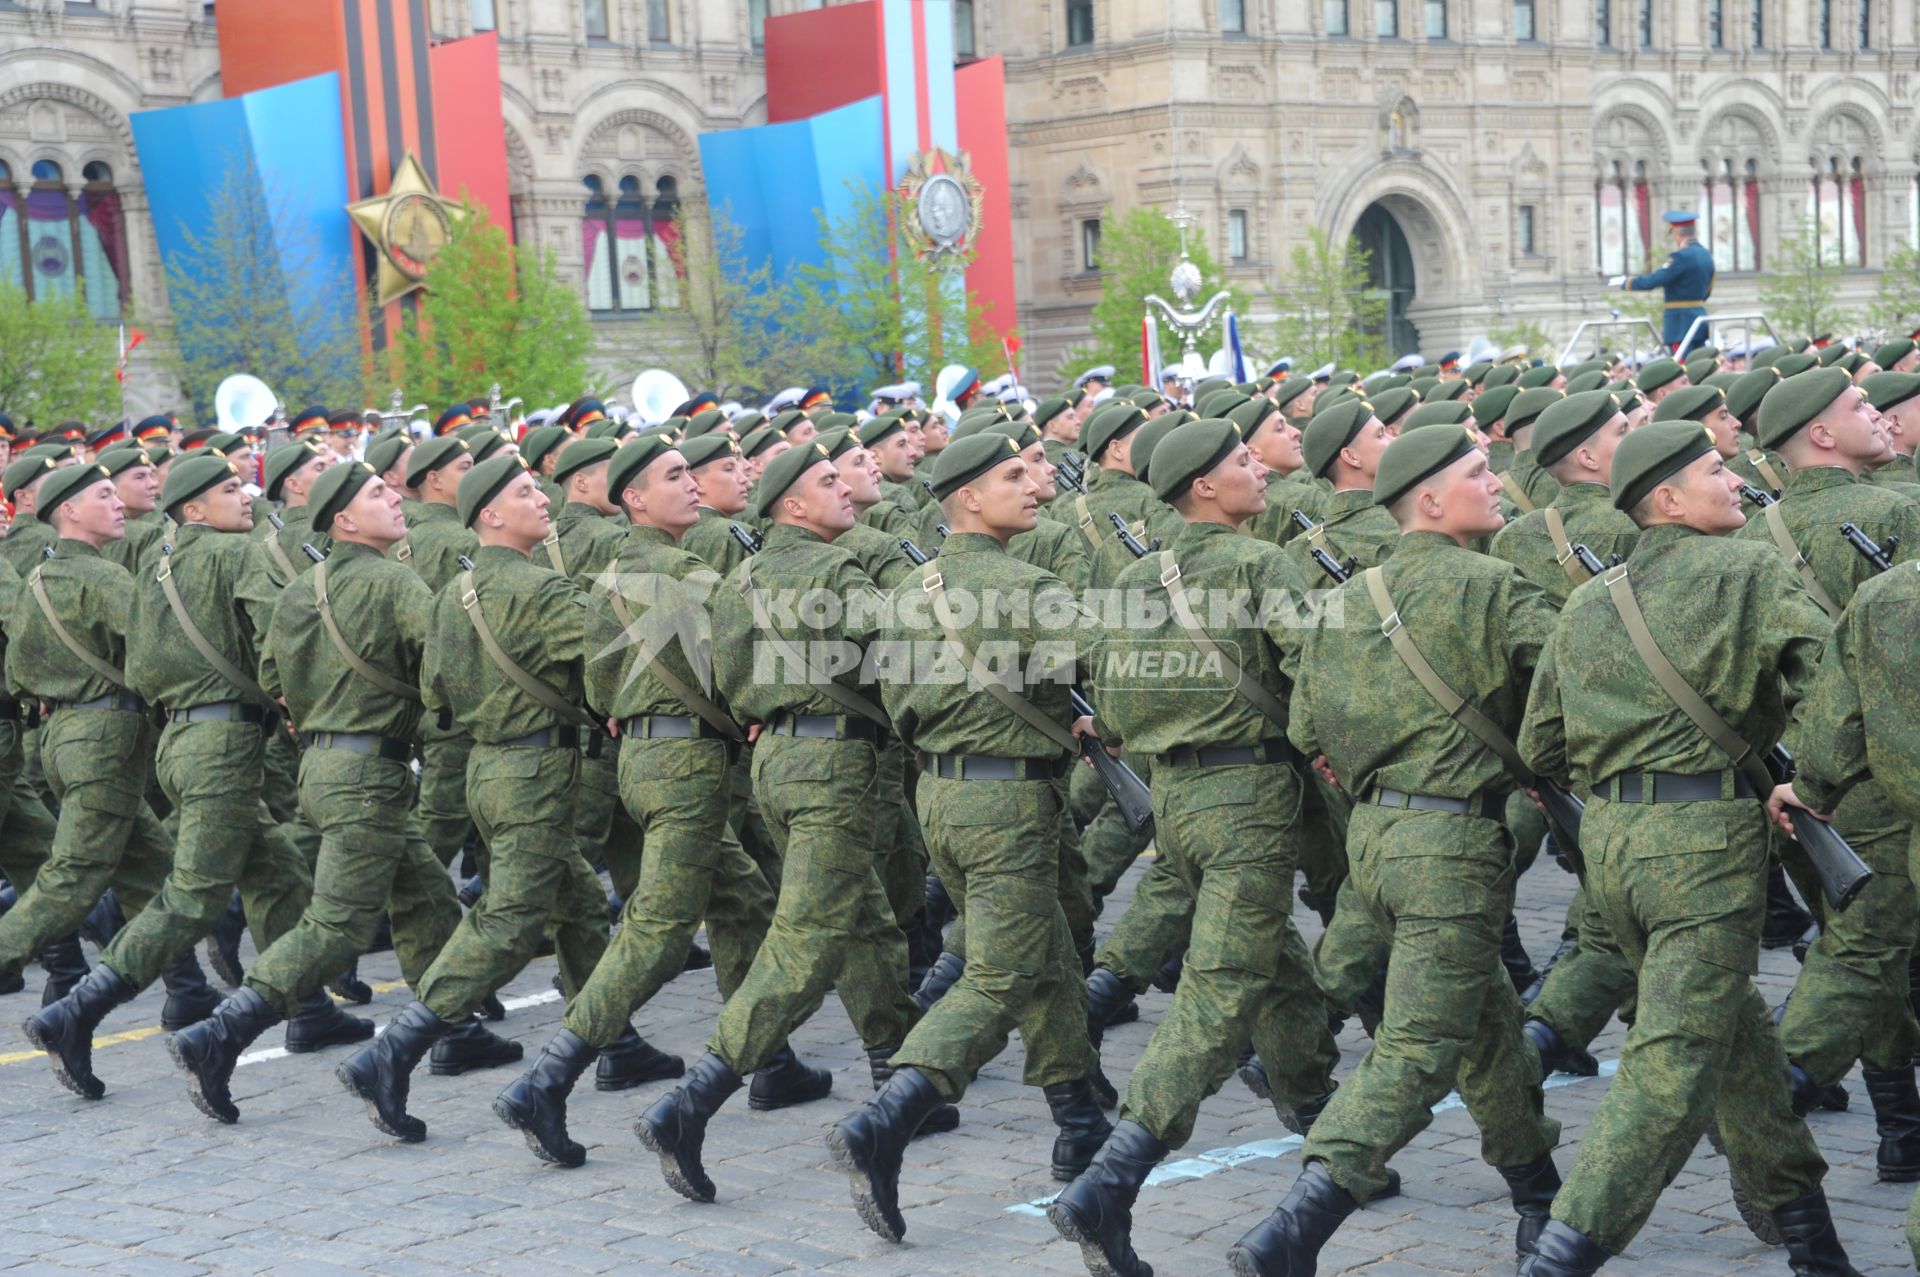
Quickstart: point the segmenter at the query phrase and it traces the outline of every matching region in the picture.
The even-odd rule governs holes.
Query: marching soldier
[[[1596,390],[1572,395],[1549,406],[1534,424],[1531,450],[1537,463],[1560,485],[1552,504],[1527,514],[1500,529],[1489,547],[1491,555],[1513,564],[1558,607],[1587,575],[1571,548],[1582,543],[1603,561],[1629,553],[1639,529],[1612,504],[1608,488],[1615,449],[1628,435],[1627,419],[1610,393]],[[1718,400],[1719,391],[1707,387],[1707,394]]]

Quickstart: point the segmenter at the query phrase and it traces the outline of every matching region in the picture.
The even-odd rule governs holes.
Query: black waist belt
[[[1155,765],[1169,767],[1205,767],[1238,766],[1269,763],[1296,765],[1299,761],[1298,752],[1284,739],[1272,738],[1251,746],[1223,747],[1219,746],[1181,747],[1153,756]]]
[[[171,709],[168,713],[169,721],[179,723],[210,722],[245,722],[259,724],[265,722],[266,714],[262,707],[248,702],[226,701],[206,704],[185,709]]]
[[[777,734],[808,738],[863,740],[877,742],[882,738],[883,730],[876,724],[864,718],[828,715],[796,715],[783,713],[775,717],[767,730]]]
[[[1007,758],[987,756],[927,753],[923,755],[920,766],[924,772],[941,778],[965,780],[1036,781],[1057,779],[1066,773],[1069,761],[1063,757],[1057,759]]]
[[[382,759],[404,761],[410,758],[412,750],[409,742],[370,733],[316,732],[302,734],[301,739],[308,748],[342,750],[355,753],[376,756]]]
[[[1596,787],[1595,792],[1606,800],[1628,803],[1664,803],[1719,800],[1738,798],[1752,799],[1758,796],[1745,772],[1733,771],[1689,775],[1668,773],[1626,773],[1610,778]]]
[[[624,737],[632,739],[729,739],[725,734],[698,717],[671,715],[640,715],[621,720],[620,728]]]
[[[1504,797],[1486,792],[1472,798],[1456,798],[1433,795],[1414,794],[1383,787],[1373,790],[1366,799],[1368,803],[1385,807],[1410,810],[1435,811],[1466,815],[1477,815],[1490,820],[1502,820],[1504,813]]]
[[[146,702],[139,696],[124,692],[117,692],[85,701],[54,701],[50,703],[54,710],[78,709],[83,710],[111,710],[144,714],[147,709]],[[5,713],[0,713],[0,717],[6,717]]]
[[[545,729],[517,738],[492,743],[498,748],[557,748],[578,749],[580,742],[580,731],[576,726],[563,726]]]

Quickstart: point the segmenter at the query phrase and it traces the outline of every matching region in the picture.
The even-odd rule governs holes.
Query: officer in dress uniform
[[[1649,274],[1632,277],[1621,275],[1610,278],[1609,285],[1635,291],[1664,290],[1665,304],[1662,340],[1680,356],[1709,339],[1706,327],[1694,334],[1688,349],[1680,349],[1694,321],[1706,314],[1706,304],[1711,295],[1715,271],[1712,254],[1697,242],[1695,212],[1671,211],[1663,214],[1675,250],[1663,267]]]

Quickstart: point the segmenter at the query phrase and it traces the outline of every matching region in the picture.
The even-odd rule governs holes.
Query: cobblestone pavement
[[[889,1246],[863,1229],[824,1150],[826,1128],[870,1089],[863,1058],[835,998],[794,1038],[797,1050],[834,1071],[833,1098],[786,1112],[754,1114],[738,1096],[710,1126],[707,1157],[719,1201],[696,1206],[671,1193],[630,1127],[664,1083],[613,1096],[578,1088],[570,1121],[590,1160],[577,1171],[541,1167],[488,1108],[510,1072],[415,1078],[411,1110],[430,1125],[424,1145],[399,1145],[379,1135],[331,1075],[343,1052],[289,1058],[271,1030],[234,1078],[241,1124],[221,1128],[197,1114],[163,1047],[157,987],[108,1019],[94,1060],[109,1094],[92,1104],[65,1093],[13,1027],[0,1038],[0,1265],[10,1274],[87,1272],[142,1277],[267,1273],[288,1277],[361,1273],[411,1277],[470,1271],[524,1277],[577,1273],[884,1274],[1083,1273],[1079,1257],[1032,1205],[1056,1189],[1047,1172],[1052,1129],[1041,1096],[1020,1086],[1016,1054],[990,1064],[965,1100],[960,1130],[914,1143],[902,1179],[907,1242]],[[1357,1213],[1322,1255],[1321,1274],[1511,1274],[1512,1218],[1499,1177],[1480,1160],[1475,1128],[1455,1101],[1393,1163],[1405,1180],[1404,1196]],[[1193,1140],[1139,1199],[1135,1244],[1163,1277],[1223,1273],[1225,1249],[1269,1210],[1297,1172],[1297,1146],[1271,1112],[1233,1079],[1203,1109]],[[1786,1273],[1785,1254],[1759,1246],[1740,1224],[1728,1196],[1724,1163],[1703,1142],[1629,1253],[1606,1269],[1645,1275]],[[1849,1113],[1816,1113],[1812,1129],[1833,1167],[1826,1186],[1853,1262],[1869,1275],[1912,1271],[1901,1228],[1911,1189],[1874,1181],[1872,1117],[1856,1075]],[[710,971],[677,979],[638,1019],[651,1042],[694,1058],[719,1008]],[[500,1028],[535,1054],[559,1024],[552,959],[539,960],[502,993],[511,1012]],[[1522,880],[1520,923],[1535,957],[1551,952],[1573,880],[1544,863]],[[1562,1169],[1608,1083],[1558,1078],[1547,1103],[1565,1125]],[[1150,992],[1140,1022],[1108,1032],[1105,1068],[1121,1087],[1169,999]],[[406,1002],[390,953],[361,964],[380,992],[371,1010],[384,1023]],[[1798,969],[1787,952],[1764,954],[1762,985],[1776,1003]],[[36,1002],[34,991],[0,1000],[0,1024],[16,1026]],[[1347,1069],[1368,1042],[1355,1024],[1340,1039]],[[1595,1047],[1604,1063],[1616,1058],[1623,1032],[1617,1022]],[[1138,866],[1108,910],[1107,926],[1128,897]]]

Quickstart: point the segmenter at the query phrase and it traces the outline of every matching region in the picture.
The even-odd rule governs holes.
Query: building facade
[[[1098,237],[1109,210],[1183,203],[1236,284],[1262,299],[1310,228],[1362,239],[1392,304],[1390,339],[1434,351],[1519,319],[1539,321],[1558,338],[1605,307],[1598,279],[1663,259],[1658,213],[1695,207],[1721,267],[1715,309],[1749,309],[1757,277],[1808,219],[1855,302],[1869,298],[1888,256],[1920,238],[1919,15],[1905,0],[955,0],[956,51],[1006,58],[1017,282],[1029,382],[1046,389],[1099,297]],[[450,38],[492,30],[500,40],[514,232],[553,254],[595,314],[600,368],[614,378],[672,362],[680,337],[669,243],[673,210],[702,198],[697,135],[765,121],[760,33],[767,18],[820,0],[424,0],[434,30]],[[200,0],[0,0],[0,278],[39,296],[78,289],[103,323],[125,314],[163,328],[166,293],[128,119],[139,110],[218,98],[217,6]],[[174,393],[136,352],[134,408],[165,407]]]

